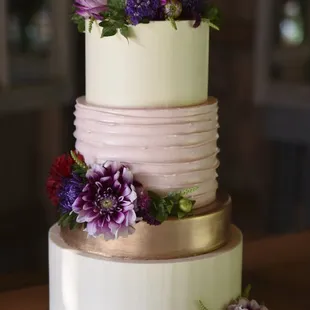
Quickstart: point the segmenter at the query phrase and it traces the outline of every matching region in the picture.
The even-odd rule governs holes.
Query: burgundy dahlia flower
[[[99,14],[103,12],[107,9],[107,0],[75,0],[74,5],[76,9],[76,14],[77,14],[85,18],[89,18],[93,17],[93,18],[101,20],[102,18],[103,17]]]
[[[106,240],[115,239],[119,237],[126,237],[134,232],[134,226],[136,222],[136,217],[135,208],[137,196],[135,188],[133,184],[133,175],[127,167],[115,162],[106,162],[103,166],[99,165],[95,165],[86,172],[87,183],[78,197],[73,204],[72,209],[77,215],[77,223],[86,223],[86,230],[90,236],[95,236],[103,235]]]
[[[236,303],[228,306],[227,310],[268,310],[267,307],[258,304],[255,300],[251,300],[251,301],[245,298],[242,298]]]
[[[62,184],[63,177],[64,178],[71,176],[72,166],[74,162],[71,156],[67,154],[65,154],[56,158],[50,170],[46,185],[47,190],[49,198],[53,204],[53,205],[57,206],[59,202],[58,192]]]

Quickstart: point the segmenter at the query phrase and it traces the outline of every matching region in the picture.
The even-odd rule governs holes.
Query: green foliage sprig
[[[73,10],[72,14],[71,19],[77,26],[78,30],[80,33],[84,33],[85,32],[86,24],[85,18],[77,14],[76,13],[76,9],[73,5]]]
[[[129,38],[129,29],[127,19],[125,12],[125,7],[126,5],[124,0],[108,0],[108,10],[102,13],[103,19],[99,24],[102,28],[101,37],[106,37],[113,36],[119,31],[125,38]]]
[[[208,23],[210,27],[216,30],[219,30],[220,28],[220,22],[221,18],[220,16],[220,12],[218,8],[214,6],[208,6],[205,10],[202,15],[202,20]]]
[[[169,216],[175,216],[181,219],[190,214],[195,203],[196,202],[186,197],[188,195],[193,192],[197,190],[196,186],[195,188],[192,188],[177,192],[171,192],[166,197],[162,197],[155,193],[150,190],[148,193],[151,199],[151,206],[150,211],[152,216],[158,221],[162,223],[167,220]]]
[[[202,302],[203,301],[198,301],[199,310],[208,310]]]
[[[91,17],[89,21],[88,30],[90,33],[92,31],[93,25],[95,21],[95,18],[93,17]]]
[[[75,152],[76,151],[70,151],[70,154],[72,158],[74,161],[73,167],[72,168],[72,172],[78,175],[83,179],[87,178],[86,177],[86,175],[88,168],[88,167],[83,161],[79,159]]]
[[[66,213],[60,216],[60,217],[58,221],[58,225],[61,227],[67,227],[71,230],[78,229],[78,228],[82,228],[84,225],[76,222],[78,221],[76,221],[78,215],[76,213],[72,212],[68,213]]]

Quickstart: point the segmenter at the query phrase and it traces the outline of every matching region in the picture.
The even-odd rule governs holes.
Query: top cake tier
[[[91,32],[86,32],[86,101],[93,105],[109,107],[132,108],[175,107],[195,105],[205,102],[208,97],[209,23],[203,23],[197,28],[193,28],[193,21],[177,21],[177,31],[171,26],[169,21],[158,21],[147,24],[140,24],[130,28],[131,36],[128,41],[119,34],[111,37],[100,38],[100,27],[95,23]]]

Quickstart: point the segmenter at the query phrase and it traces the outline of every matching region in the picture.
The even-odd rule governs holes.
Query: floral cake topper
[[[130,37],[130,30],[129,26],[134,26],[141,23],[148,23],[152,21],[169,20],[175,29],[177,28],[176,20],[193,20],[193,27],[198,27],[201,22],[208,22],[211,27],[218,29],[219,23],[219,10],[214,6],[210,4],[208,0],[75,0],[73,4],[73,14],[72,19],[78,26],[79,32],[85,32],[86,20],[89,20],[88,32],[92,30],[93,22],[98,23],[101,28],[102,33],[102,37],[111,36],[115,35],[118,31],[127,38]]]
[[[140,183],[136,181],[129,167],[118,162],[108,161],[101,165],[95,164],[90,166],[86,165],[83,156],[74,150],[55,159],[50,171],[47,182],[47,192],[52,203],[59,208],[59,224],[63,227],[84,229],[92,237],[103,236],[106,240],[115,239],[119,237],[126,237],[135,231],[135,226],[139,221],[144,221],[150,225],[159,225],[172,216],[182,218],[191,213],[195,202],[187,197],[196,187],[182,191],[169,193],[166,197],[162,197],[151,191],[147,191]]]

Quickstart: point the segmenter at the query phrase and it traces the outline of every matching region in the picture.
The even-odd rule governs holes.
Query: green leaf
[[[173,202],[168,202],[170,203],[165,204],[166,212],[167,210],[168,215],[172,215],[171,214],[173,210],[174,204]]]
[[[181,196],[179,192],[169,192],[167,196],[167,198],[174,199],[172,200],[177,201],[181,199]]]
[[[161,199],[157,201],[152,200],[152,213],[158,221],[163,222],[167,220],[169,215],[167,208],[166,204],[165,206],[165,201],[162,199]]]
[[[186,196],[198,190],[199,187],[197,186],[195,187],[189,188],[178,192],[178,194],[182,196]]]
[[[249,299],[252,288],[251,284],[250,286],[249,284],[244,290],[242,294],[242,297],[248,299]]]
[[[101,38],[105,37],[114,36],[117,32],[117,28],[113,26],[109,26],[111,27],[106,27],[102,28]]]
[[[204,304],[203,305],[202,301],[199,300],[198,302],[199,308],[201,310],[208,310]]]
[[[106,19],[104,20],[99,23],[99,24],[100,27],[104,28],[108,28],[113,26],[113,21],[109,20],[110,19]]]
[[[178,218],[180,219],[184,218],[187,214],[187,213],[180,211],[178,211],[177,214]]]
[[[124,26],[120,28],[120,33],[127,39],[129,36],[129,27],[125,25]]]
[[[169,20],[172,26],[175,30],[177,30],[177,26],[175,21],[174,18],[170,18],[167,20]]]
[[[65,227],[69,226],[71,218],[70,220],[70,214],[62,221],[62,225],[60,226]]]
[[[154,192],[150,191],[148,191],[148,194],[152,201],[158,203],[163,199],[159,196],[159,195]]]
[[[67,220],[70,215],[69,213],[66,213],[62,215],[58,221],[58,225],[62,227],[63,227],[63,223],[67,221]]]
[[[74,230],[79,228],[80,226],[81,228],[81,224],[76,222],[76,218],[75,220],[70,222],[69,227],[70,230]]]
[[[77,26],[78,26],[78,30],[80,33],[84,33],[85,31],[86,26],[85,25],[85,19],[84,21],[80,21]]]
[[[72,167],[72,172],[76,174],[82,178],[84,179],[86,176],[87,170],[83,168],[82,168],[76,164],[75,163]]]
[[[217,7],[213,6],[212,6],[208,8],[207,15],[208,19],[213,20],[218,18],[219,16],[219,11]]]
[[[69,227],[70,230],[78,228],[82,224],[77,223],[76,218],[77,220],[77,214],[73,212],[69,213],[67,213],[61,216],[58,222],[59,226],[64,227]]]
[[[77,14],[73,14],[71,18],[73,22],[77,25],[78,29],[78,31],[82,33],[85,32],[85,19],[81,16]]]
[[[155,215],[157,216],[155,217],[157,221],[159,221],[161,223],[165,222],[168,218],[168,214],[163,213],[159,213]]]
[[[209,20],[207,21],[210,27],[216,30],[220,30],[219,26],[216,25]]]
[[[70,154],[75,163],[81,168],[87,170],[88,168],[86,164],[81,160],[78,157],[74,151],[70,151]]]
[[[202,19],[203,21],[208,23],[210,27],[214,29],[219,30],[220,18],[220,13],[218,8],[214,6],[206,6],[206,7],[202,15],[203,18]]]
[[[95,21],[95,18],[93,17],[91,17],[89,21],[88,29],[89,33],[91,33],[93,25]]]
[[[111,8],[118,10],[120,10],[124,11],[126,5],[124,0],[108,0],[108,7]]]

